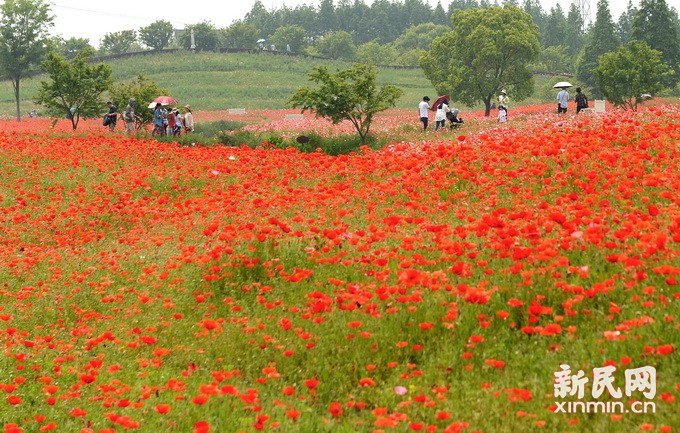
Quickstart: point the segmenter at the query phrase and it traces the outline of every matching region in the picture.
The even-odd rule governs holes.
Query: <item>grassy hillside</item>
[[[155,81],[182,104],[190,104],[198,110],[222,110],[230,108],[263,109],[277,109],[290,108],[286,102],[298,87],[310,84],[306,74],[313,68],[324,65],[329,67],[332,71],[350,66],[346,61],[328,61],[267,53],[250,54],[244,53],[201,53],[179,52],[148,55],[111,61],[114,80],[127,80],[141,74]],[[423,95],[435,96],[436,92],[420,69],[403,69],[379,68],[379,84],[393,84],[404,90],[404,94],[397,103],[397,109],[415,110]],[[21,80],[22,113],[27,114],[32,108],[41,109],[33,104],[32,100],[45,76]],[[552,101],[554,92],[550,87],[552,83],[561,79],[537,76],[534,95],[522,104],[532,104]],[[0,81],[0,116],[13,116],[15,111],[13,91],[10,81]],[[483,105],[479,103],[474,107],[459,107],[465,110],[481,110]],[[512,107],[518,105],[510,94]]]
[[[114,80],[126,80],[142,74],[156,82],[182,103],[190,104],[200,110],[220,110],[239,107],[251,109],[277,109],[288,108],[286,101],[298,87],[309,84],[306,74],[314,67],[325,65],[332,70],[349,67],[349,63],[337,61],[326,61],[266,53],[253,54],[239,53],[199,53],[181,52],[146,56],[110,61]],[[392,83],[405,91],[396,108],[413,109],[425,93],[433,96],[436,92],[420,70],[380,69],[379,84]],[[28,113],[34,106],[31,101],[45,76],[22,80],[22,113]],[[11,115],[15,112],[11,82],[0,82],[0,114]]]

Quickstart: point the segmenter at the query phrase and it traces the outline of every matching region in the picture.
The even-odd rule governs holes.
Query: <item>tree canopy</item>
[[[93,49],[84,49],[77,54],[73,60],[69,61],[62,55],[52,51],[41,65],[49,76],[50,82],[43,81],[36,97],[36,103],[44,106],[50,116],[56,119],[66,117],[71,121],[73,129],[77,129],[80,118],[90,118],[97,117],[102,113],[103,102],[100,97],[109,87],[111,83],[111,67],[103,63],[91,65],[88,62],[93,53]]]
[[[16,105],[16,120],[21,121],[20,98],[20,83],[25,74],[40,63],[48,50],[49,42],[48,30],[53,24],[53,17],[50,13],[49,5],[40,0],[5,0],[0,7],[0,58],[0,72],[8,76],[12,82]]]
[[[680,79],[680,41],[673,17],[669,8],[665,0],[641,0],[639,6],[634,15],[631,27],[631,39],[639,41],[644,41],[650,47],[660,52],[661,56],[662,62],[672,69],[672,73],[665,78],[665,84],[670,87],[674,86]]]
[[[403,94],[402,90],[392,85],[385,85],[379,88],[376,83],[377,77],[377,70],[371,66],[356,63],[353,67],[332,73],[325,67],[314,68],[308,75],[310,80],[316,84],[317,88],[305,87],[299,88],[288,102],[295,108],[301,108],[302,112],[311,111],[318,117],[329,118],[335,125],[345,120],[352,123],[358,133],[362,143],[366,143],[372,121],[376,113],[392,108],[399,97]]]
[[[160,50],[167,47],[170,43],[174,34],[174,30],[173,26],[169,21],[159,20],[139,30],[139,38],[144,45],[154,50]]]
[[[660,52],[651,48],[644,42],[632,40],[627,46],[622,46],[616,51],[602,55],[599,60],[599,65],[594,71],[598,83],[598,87],[606,98],[617,106],[636,110],[639,103],[643,101],[645,94],[653,95],[663,88],[662,81],[665,75],[672,73],[671,69],[662,62]]]
[[[101,50],[109,54],[121,54],[130,52],[137,41],[137,34],[135,30],[124,30],[117,32],[110,32],[105,34],[101,42]]]
[[[429,51],[421,57],[421,65],[426,76],[440,94],[450,94],[452,101],[459,101],[470,106],[481,99],[486,105],[486,115],[490,114],[491,100],[502,88],[506,89],[513,100],[521,100],[530,95],[533,89],[533,75],[527,64],[537,57],[540,49],[538,28],[533,22],[530,15],[515,6],[506,6],[483,9],[469,9],[456,11],[452,17],[453,30],[434,40]]]

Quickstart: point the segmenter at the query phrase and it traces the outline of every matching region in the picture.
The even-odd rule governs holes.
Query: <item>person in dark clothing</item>
[[[576,89],[575,103],[576,101],[576,111],[577,115],[581,110],[588,108],[588,99],[584,93],[582,93],[582,89],[578,86]]]
[[[113,132],[116,126],[117,121],[118,111],[117,107],[109,100],[106,104],[108,108],[108,112],[104,116],[104,120],[103,125],[108,126],[109,130]]]

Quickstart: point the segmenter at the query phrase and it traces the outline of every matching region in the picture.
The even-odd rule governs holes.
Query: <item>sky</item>
[[[67,39],[71,37],[87,38],[93,46],[98,47],[101,39],[106,33],[140,28],[160,20],[170,21],[176,29],[182,29],[187,25],[208,21],[219,28],[227,27],[234,22],[243,19],[252,8],[256,0],[165,0],[161,1],[137,0],[115,0],[111,2],[95,2],[91,0],[47,0],[55,17],[51,33]],[[318,6],[321,0],[261,0],[267,10],[277,9],[287,6],[291,8],[303,4]],[[628,0],[609,0],[609,7],[615,21],[625,9]],[[558,3],[566,13],[573,0],[540,0],[543,8],[547,12]],[[433,7],[440,1],[446,11],[451,0],[425,0]],[[591,18],[595,19],[597,0],[590,0]],[[680,10],[680,0],[667,0],[668,5]],[[367,4],[371,4],[372,0],[363,0]],[[638,4],[638,0],[633,0],[634,7]]]

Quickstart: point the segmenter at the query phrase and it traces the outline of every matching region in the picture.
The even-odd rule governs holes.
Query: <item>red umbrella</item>
[[[437,98],[431,106],[431,108],[429,108],[433,111],[436,111],[437,107],[442,101],[446,100],[450,100],[449,96],[447,95],[442,95]]]
[[[173,105],[177,104],[177,101],[173,98],[169,96],[159,96],[152,101],[156,103],[160,103],[163,105]]]

